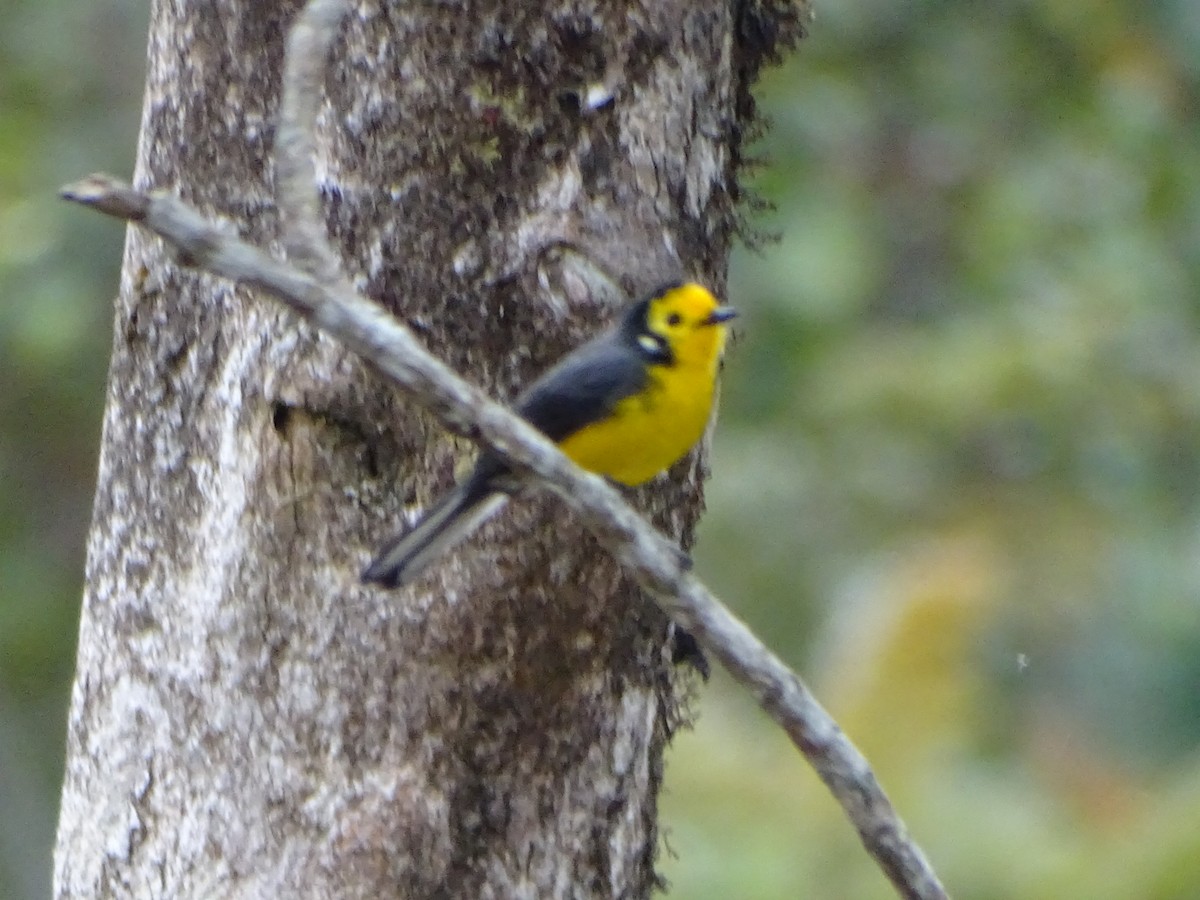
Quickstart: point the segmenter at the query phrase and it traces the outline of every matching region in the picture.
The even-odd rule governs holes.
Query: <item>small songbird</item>
[[[643,484],[684,456],[703,434],[713,405],[716,379],[730,319],[737,314],[698,283],[669,283],[630,307],[612,328],[571,352],[522,392],[514,402],[515,411],[546,435],[577,465],[626,485]],[[471,475],[442,497],[415,526],[386,543],[362,574],[363,580],[393,588],[410,584],[434,561],[482,524],[500,508],[518,484],[501,457],[485,451]]]

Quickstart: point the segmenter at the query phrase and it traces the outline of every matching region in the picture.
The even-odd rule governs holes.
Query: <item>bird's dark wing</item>
[[[608,334],[580,348],[544,374],[519,396],[515,403],[516,411],[555,442],[560,442],[578,430],[603,418],[611,412],[619,402],[640,391],[647,384],[645,362],[636,349]]]
[[[575,432],[605,417],[618,403],[642,389],[647,381],[645,361],[635,349],[610,332],[577,349],[546,372],[514,400],[514,410],[557,444]],[[501,458],[489,451],[482,454],[470,479],[474,492],[509,491],[515,486],[507,479],[508,467]]]

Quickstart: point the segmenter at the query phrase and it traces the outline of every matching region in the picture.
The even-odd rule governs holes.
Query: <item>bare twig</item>
[[[289,233],[285,239],[290,254],[305,271],[279,261],[211,225],[197,212],[164,192],[142,193],[109,176],[95,175],[63,189],[63,197],[113,216],[138,222],[177,247],[189,263],[275,296],[362,356],[435,413],[447,427],[474,437],[555,491],[671,616],[717,658],[789,735],[846,811],[863,842],[902,897],[933,900],[947,896],[926,858],[909,836],[867,762],[802,682],[688,571],[674,543],[652,527],[605,480],[580,470],[535,429],[427,353],[407,328],[373,302],[349,289],[319,228],[310,157],[322,66],[340,19],[340,0],[313,0],[291,36],[280,138],[280,204]]]
[[[503,455],[519,470],[533,474],[560,495],[669,614],[715,656],[785,730],[843,806],[866,846],[904,897],[939,898],[947,896],[921,851],[911,840],[866,761],[796,675],[779,660],[686,569],[674,543],[653,528],[603,479],[579,470],[544,436],[427,353],[407,328],[372,301],[341,287],[327,285],[220,230],[187,205],[163,192],[142,193],[107,175],[95,175],[62,189],[64,197],[118,218],[136,221],[174,245],[189,262],[208,271],[275,296],[357,352],[431,410],[451,429],[469,434]]]
[[[315,188],[314,135],[329,50],[345,11],[344,0],[310,0],[298,14],[288,34],[282,89],[279,126],[276,133],[275,154],[278,201],[283,237],[289,258],[301,268],[327,283],[345,285],[337,257],[327,241],[319,216],[319,199]]]

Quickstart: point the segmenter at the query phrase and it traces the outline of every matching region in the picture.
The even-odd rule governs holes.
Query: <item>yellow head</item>
[[[705,368],[714,372],[719,362],[727,331],[726,323],[736,315],[736,310],[721,304],[705,287],[693,282],[671,284],[659,290],[637,308],[629,324],[633,326],[633,338],[654,363]]]

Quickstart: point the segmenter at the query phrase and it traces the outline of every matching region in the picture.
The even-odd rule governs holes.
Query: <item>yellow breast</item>
[[[673,365],[649,367],[649,379],[645,389],[621,402],[610,417],[581,429],[560,442],[559,447],[581,467],[628,485],[637,485],[649,480],[685,455],[704,433],[711,411],[723,333],[722,328],[709,328],[704,336],[707,346],[687,348],[691,351],[680,355]]]

